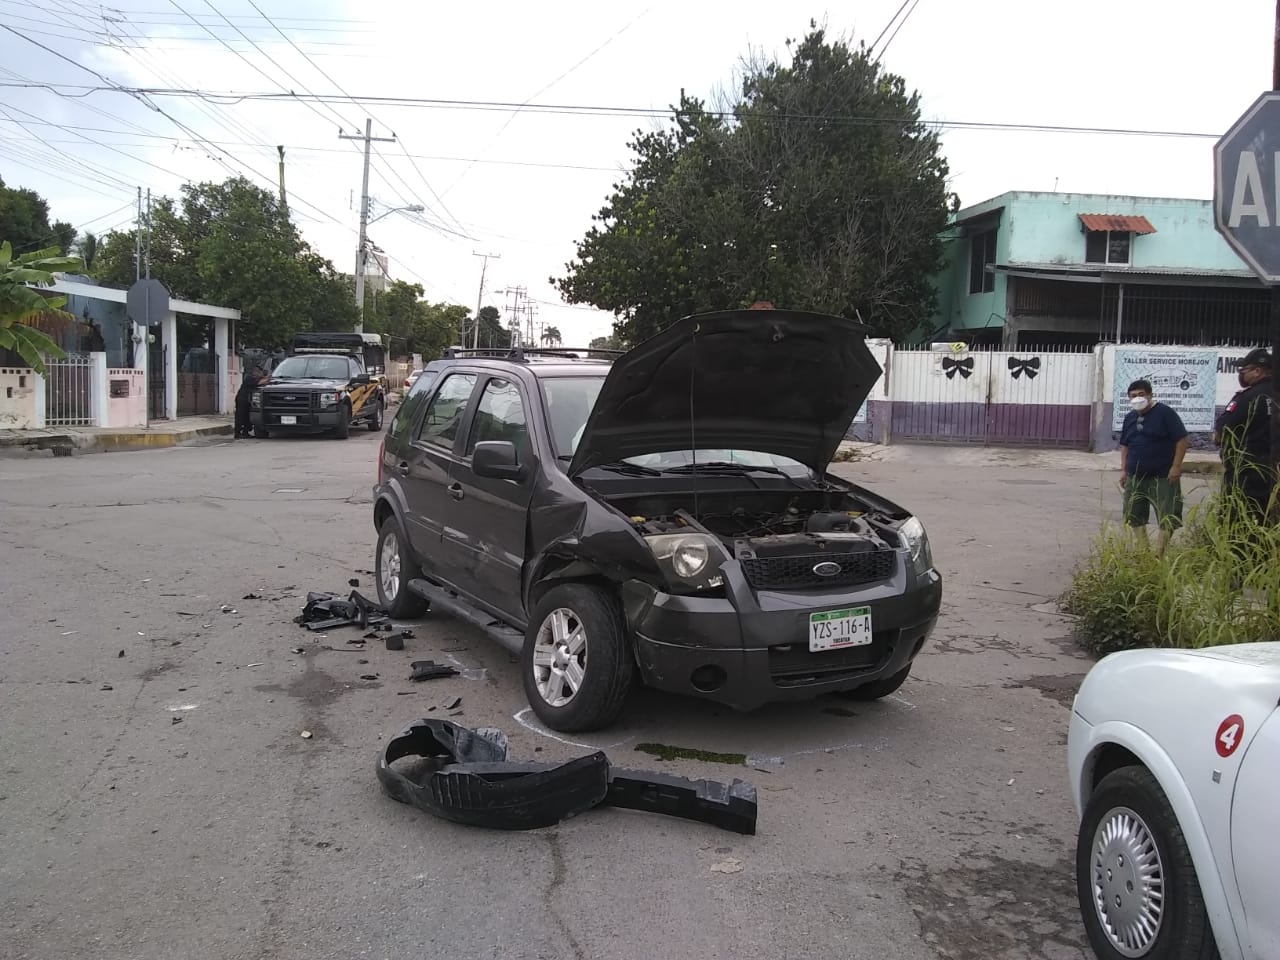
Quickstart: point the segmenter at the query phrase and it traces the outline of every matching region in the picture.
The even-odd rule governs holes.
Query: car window
[[[428,399],[431,385],[437,379],[438,370],[425,370],[405,395],[388,428],[389,439],[397,442],[402,441],[413,432]]]
[[[297,355],[284,360],[273,370],[273,376],[280,379],[317,379],[344,380],[348,379],[348,359],[340,357],[311,356]]]
[[[467,447],[467,455],[471,453],[479,441],[508,441],[516,446],[518,458],[523,460],[527,449],[527,433],[524,406],[518,387],[510,381],[493,377],[486,385],[480,397]]]
[[[602,376],[587,377],[566,377],[546,378],[540,381],[544,396],[553,444],[558,457],[567,458],[572,456],[604,381]]]
[[[418,440],[447,449],[452,449],[462,419],[465,413],[468,400],[476,382],[476,376],[468,374],[454,374],[444,379],[439,390],[431,400],[418,435]]]
[[[349,376],[353,378],[359,375],[361,371],[359,364],[353,359],[349,359],[349,369],[350,371]]]

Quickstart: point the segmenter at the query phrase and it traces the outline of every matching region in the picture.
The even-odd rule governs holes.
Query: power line
[[[868,56],[872,53],[893,24],[901,15],[903,11],[911,0],[904,0],[890,20],[885,26],[867,51]]]
[[[851,115],[779,114],[754,118],[766,122],[813,122],[862,126],[917,126],[942,129],[964,129],[1021,132],[1211,139],[1218,140],[1222,133],[1110,127],[883,117]],[[301,101],[309,97],[261,92],[214,92],[189,88],[143,88],[46,83],[0,83],[0,87],[41,88],[62,96],[83,98],[99,91],[183,99],[195,98],[218,104],[231,104],[244,102]],[[360,104],[377,104],[428,109],[452,109],[482,111],[507,111],[521,105],[514,102],[373,96],[341,96],[318,93],[311,98],[328,102],[353,101]],[[642,118],[668,118],[673,113],[668,109],[603,105],[538,104],[522,106],[526,111],[556,115],[599,116]],[[708,116],[730,119],[736,115],[731,111],[706,111]],[[78,94],[67,94],[65,90],[80,90]]]
[[[918,4],[920,0],[914,0],[910,8],[902,18],[894,29],[893,32],[886,41],[884,47],[877,53],[875,63],[879,63],[884,54],[892,43],[901,28],[908,20]]]

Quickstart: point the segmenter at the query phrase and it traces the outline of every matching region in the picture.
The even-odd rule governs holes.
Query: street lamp
[[[376,216],[369,219],[366,223],[372,223],[392,213],[400,212],[423,213],[425,209],[420,203],[403,207],[389,208]]]

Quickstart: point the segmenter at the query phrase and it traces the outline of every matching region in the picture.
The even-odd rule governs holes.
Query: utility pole
[[[277,148],[279,156],[278,176],[279,182],[279,198],[282,211],[287,215],[287,202],[285,184],[285,162],[284,158],[285,152],[283,145],[278,145]]]
[[[142,275],[142,234],[143,218],[142,189],[140,185],[137,189],[137,211],[135,235],[135,280],[140,280]]]
[[[473,321],[473,348],[479,349],[479,332],[480,326],[479,315],[483,298],[484,286],[488,258],[500,259],[501,254],[483,254],[473,251],[473,256],[478,256],[483,258],[476,312]],[[465,346],[465,327],[461,334],[462,345]]]
[[[151,193],[150,188],[148,188],[146,198],[146,240],[145,263],[145,275],[146,279],[150,279],[151,275],[151,248],[152,226],[152,216]]]
[[[372,119],[367,118],[364,135],[348,135],[339,130],[338,138],[346,140],[362,140],[364,144],[364,152],[361,205],[360,210],[358,249],[356,259],[355,286],[355,296],[357,308],[359,313],[354,332],[363,333],[363,319],[366,251],[366,233],[368,221],[369,201],[368,191],[371,147],[373,142],[394,142],[396,137],[384,138],[376,138],[372,136]]]
[[[1270,310],[1271,320],[1272,359],[1271,400],[1271,465],[1280,477],[1280,382],[1275,369],[1277,360],[1280,356],[1280,286],[1272,286]],[[1273,61],[1272,90],[1280,91],[1280,0],[1277,0],[1273,44]],[[1280,501],[1278,501],[1273,519],[1280,523]],[[1275,489],[1280,489],[1280,483],[1276,483]]]

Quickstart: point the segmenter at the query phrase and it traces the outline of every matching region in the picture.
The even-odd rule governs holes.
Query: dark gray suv
[[[552,351],[448,351],[405,397],[382,444],[374,502],[379,601],[397,618],[418,616],[432,606],[479,627],[518,655],[529,704],[548,727],[563,731],[598,729],[615,720],[635,679],[662,690],[707,698],[740,710],[833,692],[878,699],[903,684],[938,617],[942,590],[924,528],[908,511],[825,470],[881,371],[865,343],[866,327],[843,318],[781,310],[740,310],[687,317],[611,362]]]

